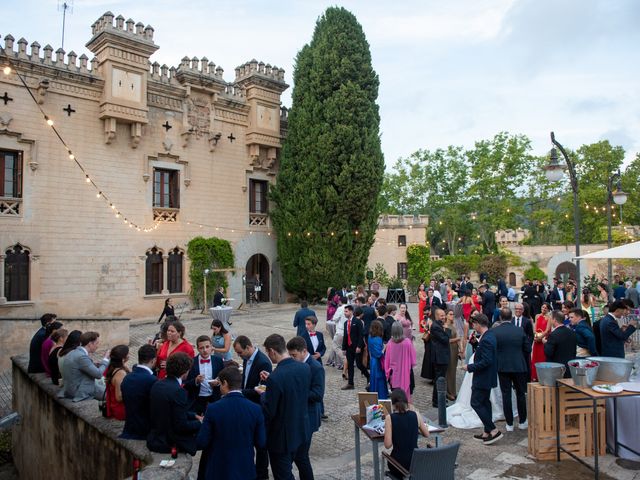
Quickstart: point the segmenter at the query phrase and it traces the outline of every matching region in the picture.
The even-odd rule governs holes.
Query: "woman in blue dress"
[[[378,399],[388,399],[388,392],[386,378],[383,366],[383,356],[384,352],[383,345],[383,325],[379,320],[375,320],[371,324],[369,332],[368,343],[370,370],[370,382],[369,391],[378,393]]]
[[[233,356],[232,343],[232,336],[225,328],[222,322],[218,319],[214,319],[211,324],[212,332],[212,337],[213,355],[220,358],[224,361],[232,360]]]

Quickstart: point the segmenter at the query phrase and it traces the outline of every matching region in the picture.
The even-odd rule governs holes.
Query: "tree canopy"
[[[382,185],[384,162],[379,139],[378,77],[372,66],[369,46],[361,26],[353,14],[343,8],[331,7],[317,21],[312,41],[300,50],[296,59],[292,105],[289,115],[287,137],[283,145],[279,173],[271,194],[275,204],[271,217],[278,236],[278,253],[286,289],[303,296],[320,296],[329,285],[350,284],[362,278],[374,236],[378,215],[378,198]]]

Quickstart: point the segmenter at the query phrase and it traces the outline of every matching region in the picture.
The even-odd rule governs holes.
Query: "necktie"
[[[348,346],[351,346],[352,344],[350,332],[351,328],[352,321],[350,319],[348,325],[347,330],[348,342]]]
[[[210,363],[210,359],[200,359],[200,364],[206,364]]]
[[[517,317],[516,322],[517,326],[520,327],[521,327],[521,318],[519,317]]]
[[[311,337],[315,337],[316,336],[316,332],[309,332],[309,336]]]

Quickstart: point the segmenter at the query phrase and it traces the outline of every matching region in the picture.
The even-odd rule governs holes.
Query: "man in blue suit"
[[[121,438],[129,439],[144,440],[146,439],[150,429],[150,420],[149,416],[150,404],[150,394],[152,386],[156,383],[157,379],[153,372],[156,360],[156,348],[151,345],[146,344],[141,346],[138,352],[138,364],[134,366],[132,372],[125,376],[121,384],[122,396],[126,414],[125,422]]]
[[[188,400],[187,393],[181,386],[191,367],[193,359],[183,352],[177,352],[168,357],[166,364],[167,377],[163,380],[156,382],[151,389],[150,416],[150,431],[147,437],[147,446],[151,451],[161,453],[170,453],[173,446],[179,451],[188,453],[193,456],[196,452],[196,436],[200,428],[202,417],[199,417],[188,411]]]
[[[274,480],[294,480],[292,465],[294,461],[298,467],[301,480],[313,480],[313,473],[308,454],[309,425],[308,398],[311,386],[311,377],[310,368],[307,364],[295,361],[288,355],[284,338],[275,333],[265,339],[264,347],[269,359],[278,366],[271,375],[265,371],[261,372],[261,379],[266,381],[266,391],[261,395],[266,424],[268,442],[267,446]]]
[[[601,356],[625,358],[624,344],[629,337],[636,331],[637,325],[637,320],[631,320],[627,325],[619,326],[618,321],[626,314],[627,308],[623,301],[617,300],[610,305],[608,314],[600,320]]]
[[[301,335],[306,343],[308,353],[316,360],[322,364],[322,357],[326,351],[326,347],[323,334],[316,331],[316,328],[318,321],[316,317],[307,317],[305,320],[306,329],[304,335]]]
[[[310,429],[309,443],[308,447],[310,447],[311,435],[320,429],[322,413],[322,405],[325,388],[325,371],[321,364],[311,356],[307,349],[305,341],[302,337],[297,337],[290,339],[286,346],[289,354],[293,359],[309,365],[311,373],[311,386],[308,398],[308,409]]]
[[[490,400],[491,389],[497,387],[497,343],[495,335],[489,328],[489,321],[485,314],[480,314],[473,318],[474,329],[481,334],[478,346],[475,352],[474,363],[466,365],[464,369],[474,374],[472,384],[471,406],[478,415],[484,426],[484,434],[474,435],[474,438],[482,441],[487,445],[494,443],[502,437],[502,433],[496,427],[492,419],[492,408]]]
[[[218,375],[222,399],[208,406],[202,425],[197,437],[197,448],[202,450],[207,459],[206,465],[200,465],[206,470],[202,478],[208,480],[256,480],[256,466],[254,462],[254,448],[263,449],[266,445],[266,434],[262,409],[256,404],[245,398],[241,393],[242,375],[236,366],[230,366],[223,369]]]
[[[293,325],[296,329],[296,335],[302,336],[306,331],[305,319],[311,316],[316,318],[316,313],[312,309],[308,308],[308,303],[306,300],[302,300],[300,304],[301,308],[297,311],[294,317]]]
[[[243,360],[242,383],[242,394],[248,399],[261,406],[260,396],[254,388],[260,384],[260,373],[264,371],[268,373],[272,373],[272,364],[270,359],[256,347],[252,343],[250,339],[244,335],[240,335],[234,340],[233,347],[236,353]],[[258,480],[269,480],[269,475],[268,470],[269,464],[268,451],[264,448],[256,447],[256,467]]]

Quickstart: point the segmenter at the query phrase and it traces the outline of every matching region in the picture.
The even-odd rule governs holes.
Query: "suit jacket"
[[[482,336],[475,352],[474,363],[468,365],[467,370],[473,373],[472,388],[487,390],[497,387],[497,341],[493,330],[488,330]]]
[[[256,478],[256,471],[254,459],[254,447],[260,449],[264,448],[266,444],[266,433],[263,413],[260,407],[246,398],[239,391],[232,391],[207,408],[202,425],[197,437],[197,448],[203,450],[203,454],[207,459],[205,477],[209,480],[251,480]]]
[[[260,404],[260,395],[253,389],[260,384],[260,372],[263,371],[272,372],[272,364],[269,358],[262,352],[258,349],[255,356],[247,377],[247,360],[243,359],[243,368],[242,379],[244,387],[242,390],[242,394],[248,399],[256,403]],[[245,383],[245,377],[246,379],[246,386]]]
[[[565,365],[565,378],[570,378],[570,371],[566,365],[568,361],[572,360],[576,357],[577,339],[575,332],[567,327],[563,326],[556,328],[551,332],[544,346],[544,351],[547,361],[559,363]]]
[[[299,362],[291,358],[284,358],[266,381],[266,390],[261,397],[269,441],[267,447],[270,452],[279,453],[293,453],[310,438],[308,398],[311,386],[311,376],[310,367],[305,363]]]
[[[367,306],[362,307],[363,313],[362,319],[363,325],[363,334],[362,347],[368,338],[369,329],[371,324],[377,317],[377,313],[374,307]]]
[[[321,422],[323,397],[324,397],[325,383],[325,372],[321,363],[309,355],[305,363],[310,366],[311,378],[311,384],[308,396],[308,406],[309,424],[310,428],[309,433],[309,441],[310,441],[312,433],[319,430]]]
[[[538,292],[538,287],[531,285],[523,288],[523,292],[522,301],[529,304],[531,310],[535,313],[541,312],[540,311],[542,300]]]
[[[450,346],[449,337],[446,333],[441,323],[437,321],[433,321],[430,330],[431,346],[431,358],[433,363],[439,365],[448,365],[450,361]]]
[[[295,314],[293,322],[293,326],[297,328],[297,332],[296,335],[303,336],[306,331],[305,318],[310,316],[317,317],[315,312],[308,308],[300,308]]]
[[[196,450],[196,435],[200,428],[200,422],[196,419],[194,414],[188,411],[189,404],[187,392],[179,384],[177,379],[172,377],[156,382],[151,389],[150,400],[150,431],[147,437],[147,447],[152,451],[162,453],[169,453],[174,445],[179,450],[195,456]]]
[[[530,318],[522,316],[521,319],[521,327],[524,332],[526,336],[530,346],[532,345],[534,339],[533,324]],[[512,323],[515,327],[516,324],[516,317],[513,316]],[[531,351],[531,346],[529,349],[529,354]]]
[[[560,291],[561,290],[562,292],[562,297],[566,302],[566,293],[564,289],[558,289],[557,287],[554,287],[549,296],[549,304],[550,302],[553,309],[554,310],[558,310],[561,308],[561,304],[557,303],[557,302],[561,300]]]
[[[482,311],[491,321],[491,319],[496,308],[496,298],[494,293],[488,290],[482,295]]]
[[[383,320],[383,342],[386,343],[391,339],[391,331],[392,327],[395,322],[396,321],[394,317],[387,315]]]
[[[434,295],[432,298],[432,300],[428,297],[427,297],[425,306],[424,308],[425,316],[430,316],[433,308],[443,308],[443,304],[442,300]]]
[[[28,368],[28,373],[44,373],[45,371],[44,367],[42,363],[41,356],[42,345],[46,337],[46,332],[44,327],[42,327],[34,334],[30,343],[30,350]]]
[[[64,381],[63,388],[59,395],[65,398],[71,398],[75,402],[81,401],[89,398],[93,398],[96,392],[96,387],[95,380],[102,377],[109,363],[103,359],[98,368],[82,347],[78,347],[67,354],[64,358],[62,374]]]
[[[199,354],[194,358],[192,366],[184,383],[183,387],[187,390],[191,407],[199,395],[200,391],[200,385],[196,385],[195,379],[200,373],[200,356]],[[224,367],[223,361],[220,357],[210,356],[212,372],[212,379],[215,379]],[[220,387],[212,387],[212,401],[216,401],[220,399]]]
[[[363,325],[360,319],[354,316],[349,320],[345,321],[343,338],[342,351],[351,350],[355,351],[359,346],[360,348],[364,345],[363,330]],[[350,332],[351,340],[351,346],[348,345],[349,333],[349,322],[351,322],[351,328]]]
[[[503,373],[523,373],[527,372],[527,363],[524,356],[528,357],[531,351],[531,344],[528,340],[523,329],[509,322],[503,322],[491,329],[495,336],[497,343],[497,352],[498,372]]]
[[[624,330],[620,328],[616,319],[610,314],[608,314],[600,320],[601,356],[625,358],[624,347],[625,341],[635,332],[636,328],[630,325]]]
[[[214,294],[213,303],[213,307],[222,306],[222,300],[224,297],[224,295],[220,292],[219,291]]]
[[[307,347],[307,351],[312,355],[317,352],[319,353],[321,357],[326,353],[326,346],[324,341],[324,337],[322,332],[316,332],[316,337],[318,341],[318,346],[317,350],[314,349],[311,340],[310,336],[307,331],[303,337],[305,340]]]
[[[121,384],[121,389],[126,415],[123,431],[120,437],[128,439],[146,440],[150,427],[149,408],[150,410],[150,395],[151,389],[157,380],[157,377],[145,369],[135,366],[130,374],[126,375]]]

